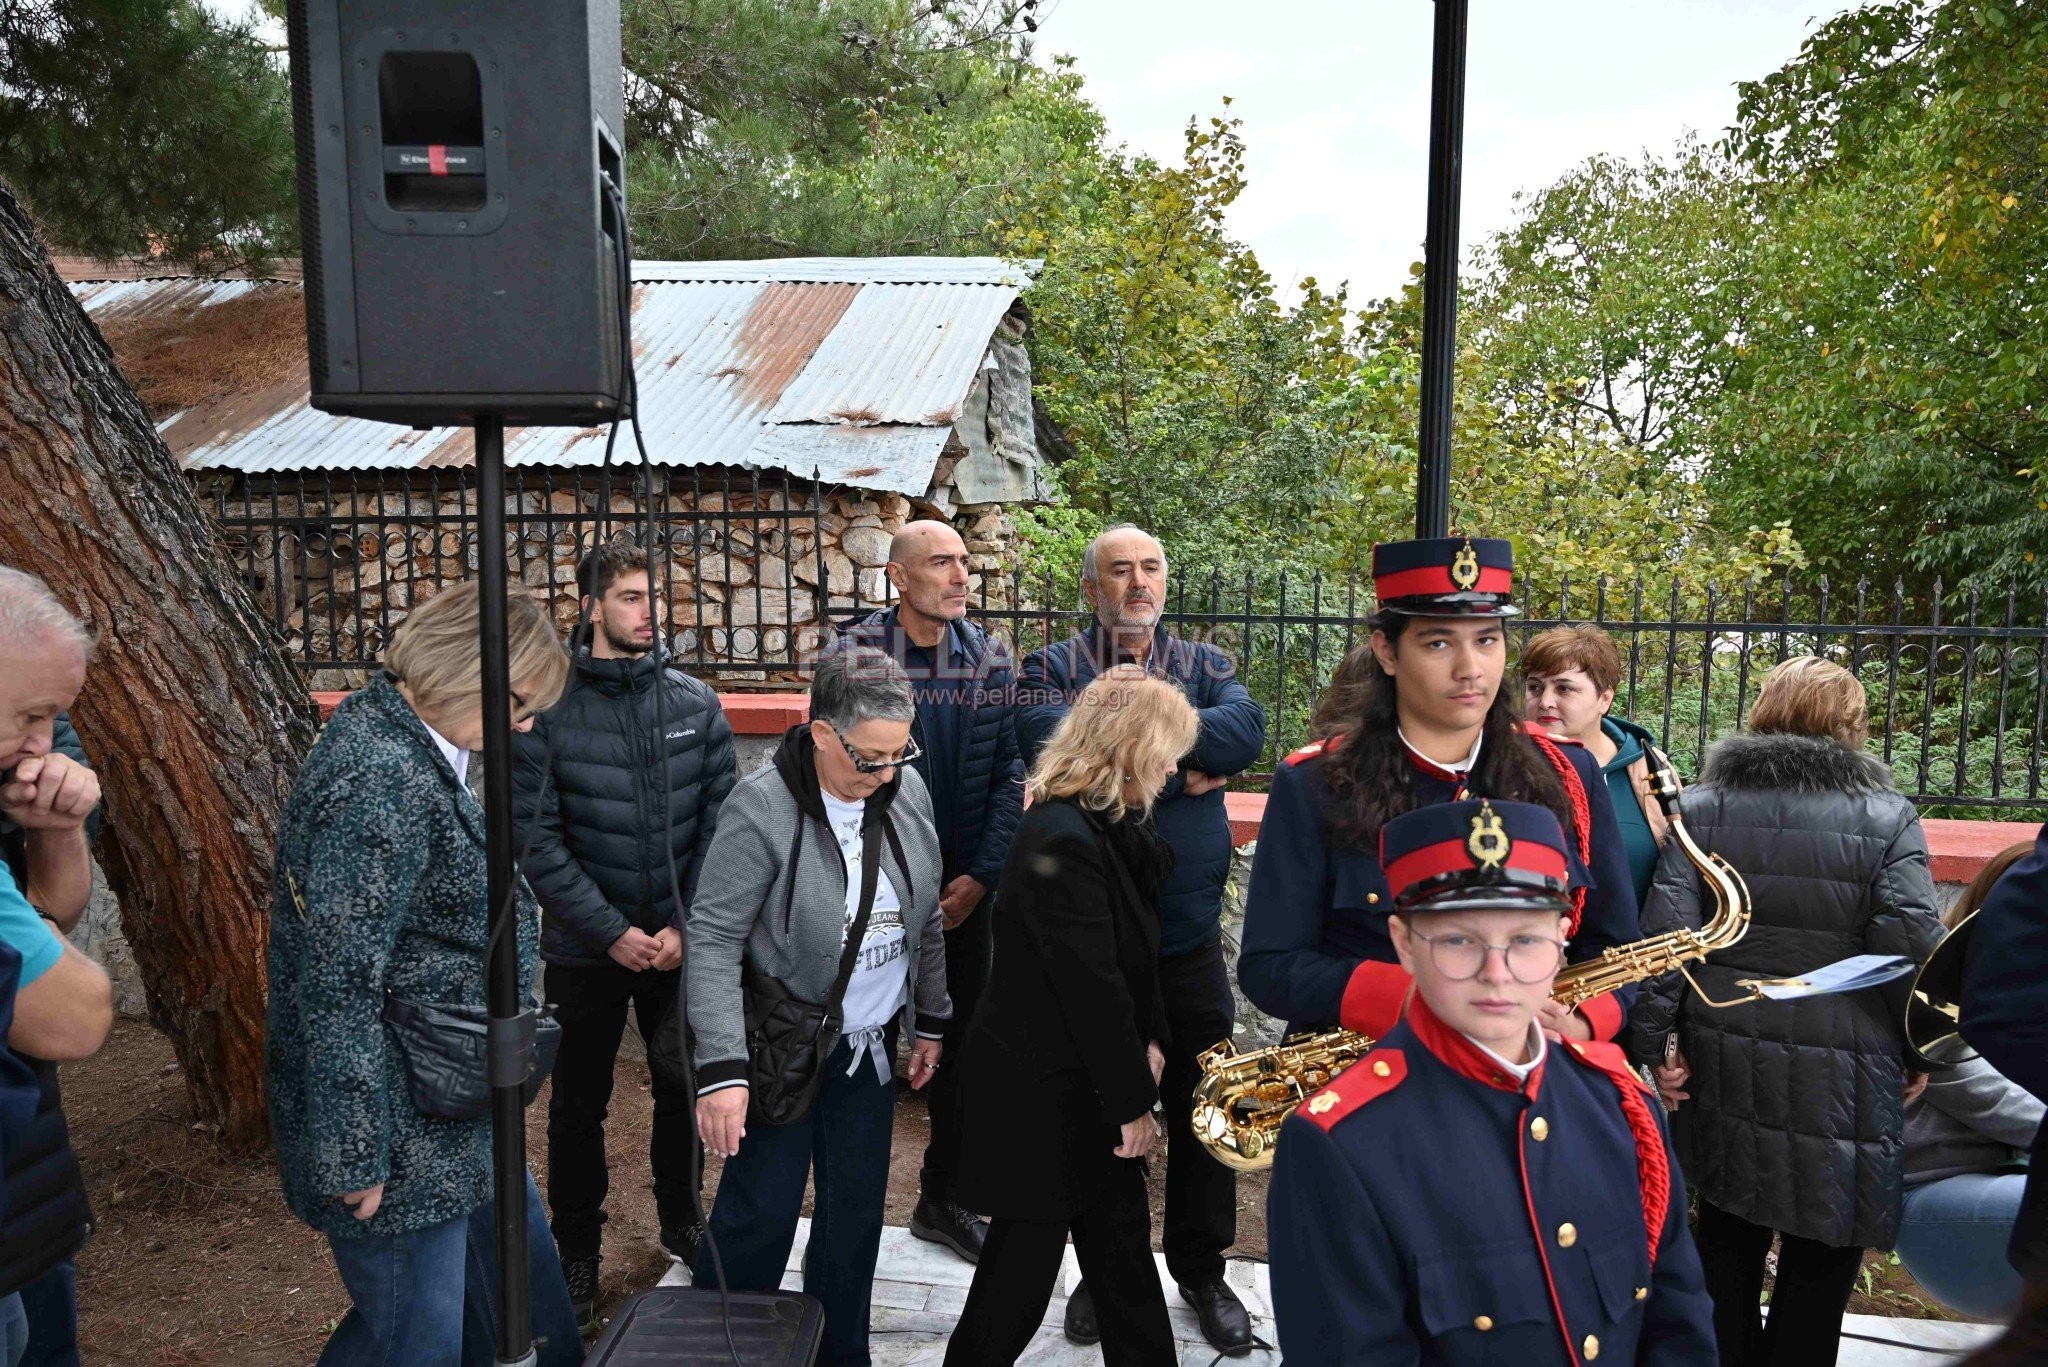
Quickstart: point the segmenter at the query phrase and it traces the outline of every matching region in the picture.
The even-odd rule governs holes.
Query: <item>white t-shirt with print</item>
[[[886,871],[878,871],[874,903],[842,1004],[843,1036],[855,1046],[855,1068],[865,1052],[874,1056],[879,1080],[889,1080],[890,1062],[882,1057],[881,1032],[908,1002],[907,939],[901,902]],[[821,789],[821,796],[847,869],[846,926],[849,930],[858,913],[863,849],[864,802],[845,802]]]

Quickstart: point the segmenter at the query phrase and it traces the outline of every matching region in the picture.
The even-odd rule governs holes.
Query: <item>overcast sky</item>
[[[1395,291],[1423,249],[1433,6],[1429,0],[1268,0],[1263,5],[1204,0],[1058,0],[1040,28],[1041,55],[1072,54],[1115,139],[1164,158],[1178,158],[1186,119],[1216,113],[1229,95],[1247,143],[1249,186],[1229,221],[1283,287],[1309,274],[1327,286],[1348,278],[1358,301]],[[1589,155],[1668,151],[1687,129],[1714,139],[1734,115],[1736,80],[1759,78],[1794,56],[1815,23],[1850,7],[1832,0],[1471,0],[1461,238],[1465,248],[1512,221],[1515,191],[1540,188]]]

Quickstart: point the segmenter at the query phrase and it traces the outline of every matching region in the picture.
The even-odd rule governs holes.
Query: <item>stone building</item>
[[[645,538],[649,511],[678,663],[731,682],[768,681],[792,671],[827,623],[885,601],[888,539],[906,520],[934,516],[954,523],[974,556],[976,601],[996,610],[1016,606],[1014,509],[1043,496],[1022,296],[1039,264],[986,258],[805,259],[635,264],[634,345],[647,464],[624,427],[607,462],[609,429],[528,428],[507,433],[508,551],[519,579],[567,624],[576,616],[573,564],[599,536]],[[359,684],[409,606],[474,571],[477,560],[471,436],[465,428],[412,429],[319,413],[308,406],[301,289],[294,279],[107,278],[116,273],[66,262],[72,289],[102,331],[218,522],[226,545],[318,688]]]

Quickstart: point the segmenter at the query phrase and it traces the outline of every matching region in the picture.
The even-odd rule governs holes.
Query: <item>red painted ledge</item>
[[[2014,843],[2034,841],[2040,827],[2023,822],[1929,819],[1924,823],[1934,880],[1941,883],[1968,883],[1990,858]],[[800,693],[725,693],[720,695],[728,719],[738,736],[774,737],[808,718],[808,697]],[[1224,796],[1234,842],[1241,845],[1256,838],[1267,798],[1264,793],[1232,792]],[[317,692],[312,695],[326,718],[347,693]]]

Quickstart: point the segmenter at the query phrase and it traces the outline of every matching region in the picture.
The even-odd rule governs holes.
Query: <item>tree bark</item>
[[[319,721],[307,689],[217,543],[215,530],[94,324],[60,281],[33,225],[9,189],[0,185],[0,561],[36,574],[98,633],[98,647],[72,716],[103,781],[108,813],[99,848],[157,1022],[173,1040],[196,1112],[233,1148],[252,1148],[267,1137],[263,1058],[272,854],[279,813]]]

